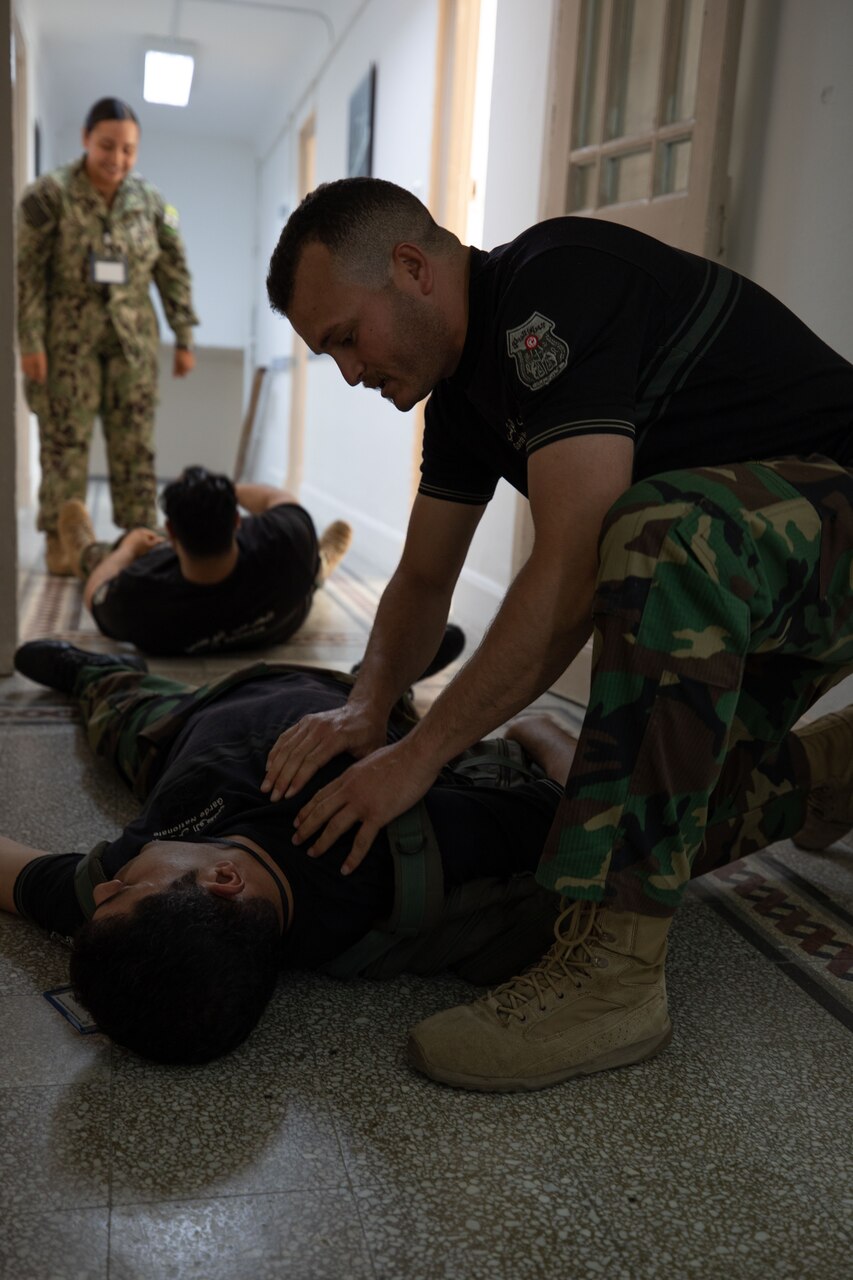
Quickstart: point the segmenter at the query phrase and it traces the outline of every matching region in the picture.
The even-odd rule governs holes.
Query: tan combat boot
[[[318,586],[323,583],[340,563],[348,550],[352,540],[352,528],[346,521],[337,520],[328,525],[321,535],[318,544],[319,548],[320,564],[316,581]]]
[[[57,533],[47,533],[45,559],[48,573],[57,576],[71,576],[72,571]]]
[[[638,1062],[661,1051],[672,1038],[663,977],[669,919],[613,911],[596,903],[572,902],[558,918],[554,930],[557,942],[537,965],[470,1005],[456,1007],[420,1022],[411,1032],[407,1058],[412,1066],[435,1080],[458,1087],[488,1091],[537,1090],[576,1076]]]
[[[802,849],[816,851],[823,850],[845,835],[853,826],[853,705],[839,712],[830,713],[794,731],[805,751],[810,771],[810,787],[807,802],[807,816],[804,825],[793,838],[796,845]]]
[[[74,574],[83,580],[87,576],[81,568],[81,557],[86,548],[96,541],[96,535],[88,512],[83,503],[77,500],[68,500],[61,505],[58,518],[58,527],[59,539],[70,570]]]

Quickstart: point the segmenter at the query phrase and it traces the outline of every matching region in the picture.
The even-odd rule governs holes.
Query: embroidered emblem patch
[[[553,321],[536,311],[523,324],[507,331],[507,352],[515,361],[517,375],[523,384],[534,391],[548,384],[566,368],[569,355],[569,345],[555,334]]]
[[[170,204],[166,204],[164,210],[164,217],[163,219],[165,226],[173,230],[177,229],[179,225],[179,216],[177,208]]]

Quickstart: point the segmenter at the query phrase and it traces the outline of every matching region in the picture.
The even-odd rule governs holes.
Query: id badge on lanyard
[[[90,269],[92,281],[97,284],[108,285],[126,285],[128,278],[128,264],[125,256],[111,251],[111,236],[107,231],[104,235],[104,252],[100,254],[94,251],[90,252]]]

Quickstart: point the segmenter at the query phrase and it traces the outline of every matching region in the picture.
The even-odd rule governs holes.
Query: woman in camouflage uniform
[[[18,331],[27,402],[39,420],[41,472],[38,527],[47,534],[47,563],[50,573],[70,573],[57,536],[57,512],[65,499],[85,499],[89,449],[94,416],[100,415],[107,447],[114,522],[125,529],[156,522],[153,434],[157,391],[158,324],[149,291],[153,279],[176,340],[174,375],[183,377],[193,368],[192,327],[199,322],[192,307],[191,284],[176,212],[150,183],[132,174],[139,140],[139,122],[128,104],[112,98],[99,100],[89,112],[83,130],[84,155],[80,160],[48,173],[27,188],[20,204],[18,226]]]

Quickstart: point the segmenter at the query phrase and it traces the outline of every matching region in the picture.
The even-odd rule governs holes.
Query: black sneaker
[[[117,670],[128,669],[145,672],[149,669],[143,657],[137,655],[117,656],[86,651],[62,640],[42,639],[26,643],[18,648],[14,656],[14,666],[21,673],[35,682],[67,694],[73,694],[79,674],[85,667],[113,668]]]
[[[466,641],[465,635],[461,628],[455,624],[447,624],[443,637],[435,656],[419,678],[420,680],[427,679],[436,674],[456,659],[464,649]]]
[[[443,669],[458,657],[464,649],[466,641],[465,635],[461,628],[455,624],[447,624],[442,640],[434,658],[418,678],[420,680],[429,678]],[[357,674],[361,665],[361,661],[352,667],[350,674]]]

